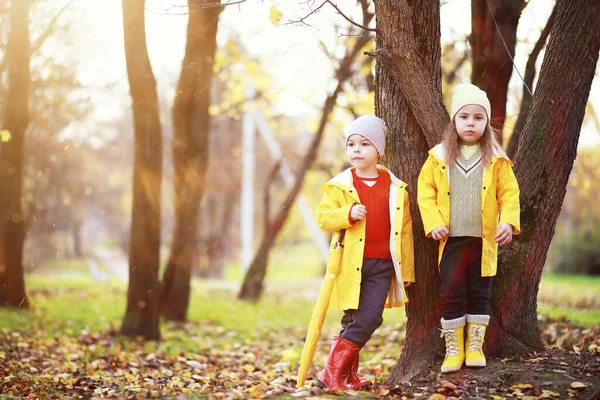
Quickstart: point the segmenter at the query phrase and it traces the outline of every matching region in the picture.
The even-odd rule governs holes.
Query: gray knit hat
[[[373,115],[364,115],[353,121],[347,128],[345,132],[345,143],[347,143],[349,137],[354,134],[358,134],[368,139],[374,146],[377,150],[380,156],[383,156],[385,150],[386,136],[387,130],[385,122],[381,119]]]

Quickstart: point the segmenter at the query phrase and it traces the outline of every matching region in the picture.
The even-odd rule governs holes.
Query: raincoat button
[[[448,195],[450,195],[450,192],[447,192]]]
[[[358,240],[362,242],[364,240],[361,238]]]
[[[352,193],[354,191],[350,190],[349,189],[349,193]]]
[[[445,166],[442,166],[442,169],[445,169]]]
[[[397,210],[400,210],[400,207],[397,207]]]
[[[483,187],[484,190],[486,190],[486,187]]]
[[[395,235],[398,235],[398,232],[395,232]]]
[[[355,269],[358,271],[360,271],[360,268]]]

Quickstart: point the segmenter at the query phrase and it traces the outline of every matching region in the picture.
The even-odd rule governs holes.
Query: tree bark
[[[160,242],[161,212],[162,154],[162,141],[156,85],[146,46],[144,9],[145,1],[133,0],[122,0],[125,54],[132,101],[135,143],[134,158],[132,215],[129,251],[129,282],[126,312],[121,329],[122,334],[133,337],[142,336],[150,340],[160,339],[159,320],[159,284],[158,277]]]
[[[10,10],[10,30],[6,54],[8,69],[8,90],[2,129],[10,132],[11,138],[6,142],[0,142],[0,216],[0,306],[10,307],[29,308],[29,303],[25,289],[23,262],[23,251],[26,228],[26,221],[22,205],[23,170],[25,133],[30,119],[29,111],[30,67],[29,0],[11,1]]]
[[[406,307],[408,317],[406,339],[397,365],[387,381],[393,384],[412,377],[433,365],[436,352],[443,351],[438,328],[441,311],[438,300],[439,284],[439,274],[437,268],[437,242],[426,238],[417,204],[416,185],[419,172],[427,156],[427,150],[441,140],[441,134],[449,118],[442,101],[441,84],[440,4],[437,0],[417,1],[399,1],[388,0],[376,2],[377,28],[377,51],[375,109],[377,114],[387,122],[388,130],[386,165],[403,180],[407,181],[413,221],[417,284],[408,289],[409,302]],[[388,53],[393,64],[380,56]]]
[[[519,147],[527,150],[518,150],[515,159],[515,173],[521,188],[521,235],[515,237],[513,244],[500,254],[498,273],[491,293],[493,326],[486,339],[487,351],[492,355],[514,354],[527,348],[538,349],[542,347],[537,322],[537,293],[547,253],[566,191],[566,187],[577,151],[577,144],[588,98],[600,51],[600,2],[583,0],[558,0],[556,6],[556,17],[542,66],[530,113],[521,137]]]
[[[178,321],[186,321],[189,302],[191,273],[194,265],[198,265],[198,234],[200,206],[204,190],[209,148],[210,120],[209,108],[218,22],[219,15],[222,9],[218,0],[204,0],[199,3],[197,0],[188,0],[189,15],[186,50],[172,112],[174,131],[174,139],[172,151],[175,173],[174,177],[175,225],[170,255],[162,285],[161,296],[161,314],[169,320]]]
[[[506,107],[508,87],[513,68],[513,61],[515,52],[517,27],[521,13],[526,4],[524,0],[472,0],[472,31],[470,37],[472,56],[472,70],[471,81],[487,93],[491,106],[491,113],[490,120],[492,127],[497,129],[499,142],[502,143],[502,131],[506,115]]]
[[[536,62],[541,51],[545,45],[551,30],[555,16],[555,12],[556,8],[554,8],[532,51],[529,56],[526,66],[524,77],[524,81],[522,99],[519,114],[511,135],[507,149],[507,153],[510,158],[513,158],[517,151],[519,139],[523,128],[527,119],[528,113],[533,95],[533,83],[536,73]]]
[[[303,158],[295,175],[295,182],[278,212],[265,232],[258,250],[246,274],[238,296],[239,299],[257,301],[261,296],[268,263],[269,253],[274,244],[277,235],[283,226],[287,218],[297,196],[301,189],[305,175],[316,157],[327,123],[345,83],[352,76],[353,70],[352,66],[359,52],[370,41],[370,36],[364,33],[357,38],[356,42],[341,61],[335,75],[337,79],[337,85],[335,89],[327,98],[324,104],[321,117],[317,131],[310,144],[307,152]],[[364,26],[368,25],[372,15],[365,12]]]

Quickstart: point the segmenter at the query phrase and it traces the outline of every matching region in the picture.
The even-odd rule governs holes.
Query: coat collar
[[[443,142],[435,146],[429,150],[428,154],[435,157],[440,161],[444,163],[446,162],[445,155],[444,147]],[[492,161],[495,161],[500,158],[507,160],[512,167],[513,164],[502,148],[498,146],[493,146],[493,156]]]
[[[324,184],[327,185],[337,186],[344,189],[348,189],[353,188],[352,167],[345,170]],[[378,164],[376,170],[387,173],[390,177],[392,184],[401,187],[406,186],[406,183],[401,180],[394,175],[389,169],[383,166]]]

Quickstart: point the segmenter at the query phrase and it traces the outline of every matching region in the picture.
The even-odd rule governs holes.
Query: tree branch
[[[31,47],[31,54],[34,54],[41,47],[44,42],[53,32],[55,26],[59,18],[62,14],[75,0],[70,0],[66,5],[62,7],[60,11],[55,15],[44,32]]]
[[[514,157],[518,149],[518,144],[521,132],[525,125],[529,111],[530,106],[533,95],[528,88],[533,88],[533,83],[536,73],[536,64],[538,56],[545,45],[555,19],[556,10],[556,6],[555,6],[528,59],[525,72],[522,99],[521,105],[517,121],[516,122],[507,149],[507,153],[510,158]]]
[[[336,4],[329,0],[325,0],[321,5],[316,8],[306,15],[299,20],[291,21],[285,24],[302,23],[308,25],[303,21],[305,20],[317,12],[326,4],[328,4],[334,8],[342,17],[353,25],[367,31],[376,32],[376,29],[367,27],[368,24],[360,24],[356,22],[350,18],[343,12],[338,8]],[[368,3],[364,0],[359,0],[363,13],[363,17],[368,14]]]

